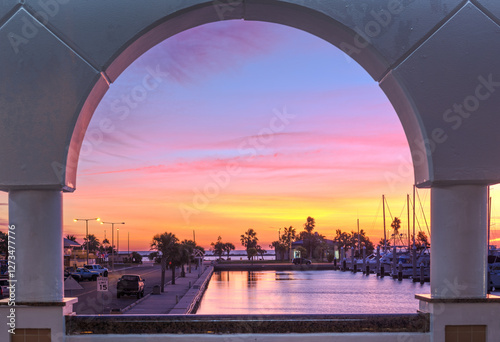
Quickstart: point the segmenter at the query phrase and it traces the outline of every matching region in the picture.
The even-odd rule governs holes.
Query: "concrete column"
[[[15,226],[15,258],[16,302],[61,302],[64,296],[63,281],[63,247],[62,224],[62,192],[54,190],[21,190],[9,192],[9,226]]]
[[[487,186],[479,185],[460,185],[447,187],[436,187],[431,189],[431,225],[432,229],[431,250],[431,298],[486,298],[487,230]]]

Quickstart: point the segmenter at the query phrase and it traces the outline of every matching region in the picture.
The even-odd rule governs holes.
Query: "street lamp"
[[[89,257],[89,244],[88,227],[88,221],[93,220],[100,221],[100,218],[96,217],[98,218],[80,219],[74,219],[74,222],[81,221],[85,221],[86,223],[86,231],[87,249],[86,247],[87,252],[86,254],[87,260],[86,264],[87,264],[90,262],[88,261]]]
[[[112,226],[112,260],[111,258],[112,271],[114,271],[114,225],[117,224],[125,224],[125,222],[101,222],[101,224],[111,224]],[[119,231],[119,228],[117,228],[117,235]]]

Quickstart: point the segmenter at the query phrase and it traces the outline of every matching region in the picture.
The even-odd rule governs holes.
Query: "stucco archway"
[[[434,246],[438,245],[433,272],[433,297],[446,297],[446,281],[456,276],[467,285],[467,289],[453,296],[484,297],[484,265],[486,210],[486,185],[500,182],[500,157],[491,148],[500,145],[500,136],[495,132],[500,125],[499,107],[500,65],[497,61],[500,54],[500,5],[493,0],[389,1],[362,0],[353,2],[310,0],[229,0],[225,1],[181,0],[150,1],[116,0],[91,2],[60,0],[5,0],[0,5],[0,80],[0,190],[9,191],[10,222],[20,228],[18,251],[28,274],[37,273],[39,264],[62,263],[61,253],[38,253],[36,263],[29,251],[41,246],[63,250],[56,242],[61,234],[61,191],[73,191],[76,186],[76,172],[80,147],[93,111],[109,86],[132,61],[157,43],[179,32],[205,23],[230,19],[257,20],[283,24],[307,31],[336,45],[359,63],[380,85],[394,106],[407,136],[413,158],[415,181],[419,186],[433,187],[433,225],[443,233],[433,237]],[[40,276],[39,281],[52,285],[35,288],[27,276],[18,289],[18,295],[25,301],[62,301],[62,269],[56,267]],[[446,243],[447,234],[460,230],[454,248],[459,250],[470,245],[477,253],[464,258]],[[439,264],[449,253],[458,258],[456,264],[465,263],[471,270],[465,275],[457,275],[457,268]],[[55,234],[30,235],[41,225]]]

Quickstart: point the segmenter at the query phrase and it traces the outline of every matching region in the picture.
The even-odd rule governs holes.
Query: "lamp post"
[[[89,254],[89,245],[88,228],[88,221],[93,220],[100,221],[100,218],[96,217],[98,218],[82,219],[74,219],[74,222],[81,221],[85,221],[86,223],[86,234],[87,246],[86,251],[87,249],[86,256],[86,264],[88,264]]]
[[[114,271],[114,225],[117,224],[125,224],[125,222],[101,222],[101,224],[111,224],[112,226],[112,245],[111,243],[112,251],[112,257],[111,259],[112,271]],[[118,235],[119,228],[117,228],[117,233]],[[118,236],[117,237],[118,239]]]

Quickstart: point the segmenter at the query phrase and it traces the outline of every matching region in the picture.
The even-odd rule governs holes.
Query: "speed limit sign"
[[[98,277],[97,280],[97,291],[99,292],[103,292],[108,291],[108,278],[106,277]]]

